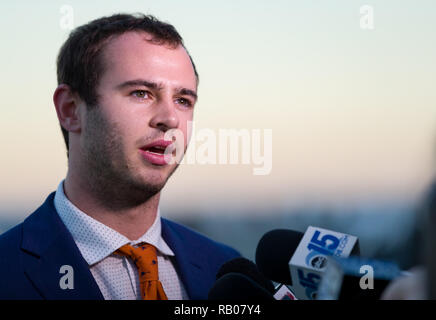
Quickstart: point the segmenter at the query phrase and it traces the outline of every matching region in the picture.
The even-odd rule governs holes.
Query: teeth
[[[164,147],[160,146],[153,146],[155,147],[151,147],[147,149],[147,151],[154,154],[161,155],[164,153],[165,149]]]
[[[159,155],[162,155],[164,153],[156,152],[151,150],[147,150],[147,152]]]
[[[166,148],[162,146],[154,146],[149,148],[151,149],[155,148],[154,149],[164,150]]]

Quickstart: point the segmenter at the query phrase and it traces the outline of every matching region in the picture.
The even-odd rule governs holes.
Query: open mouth
[[[149,151],[148,152],[160,155],[163,155],[164,153],[166,148],[162,146],[154,146],[146,149],[142,149],[145,151]]]
[[[173,146],[170,146],[174,143],[171,141],[159,140],[152,143],[141,148],[140,152],[145,160],[154,165],[158,165],[160,166],[169,164],[172,156]],[[165,152],[167,148],[169,148],[167,154]]]

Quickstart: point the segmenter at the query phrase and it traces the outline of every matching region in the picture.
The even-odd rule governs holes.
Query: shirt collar
[[[63,189],[63,185],[64,179],[59,184],[55,194],[54,203],[56,209],[61,219],[71,234],[82,255],[90,266],[101,261],[122,246],[126,244],[136,245],[142,242],[150,243],[158,249],[163,255],[174,256],[173,252],[166,243],[162,237],[161,232],[161,225],[160,210],[158,208],[155,220],[146,233],[136,240],[132,241],[118,232],[89,216],[74,205],[66,196]]]

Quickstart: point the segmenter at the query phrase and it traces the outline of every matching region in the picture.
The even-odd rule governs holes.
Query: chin
[[[149,190],[160,191],[165,185],[167,181],[177,168],[177,165],[172,164],[159,166],[157,165],[148,164],[142,167],[136,175],[134,173],[131,177],[137,187],[143,188]]]
[[[170,176],[166,173],[156,173],[158,172],[151,173],[149,172],[141,176],[140,183],[142,185],[146,188],[149,189],[153,189],[158,190],[162,189],[165,185],[169,177]]]

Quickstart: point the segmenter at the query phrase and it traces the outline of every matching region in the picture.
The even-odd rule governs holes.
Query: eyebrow
[[[157,90],[161,90],[163,89],[163,85],[158,83],[145,80],[141,79],[136,79],[138,80],[132,80],[126,81],[116,86],[117,89],[123,89],[127,87],[138,86],[144,86],[153,89]],[[186,95],[193,97],[195,99],[199,98],[198,97],[196,92],[186,88],[180,87],[176,89],[177,94]]]
[[[177,89],[177,92],[182,95],[188,95],[194,98],[195,99],[199,98],[198,97],[196,93],[192,90],[185,88],[181,88]]]

